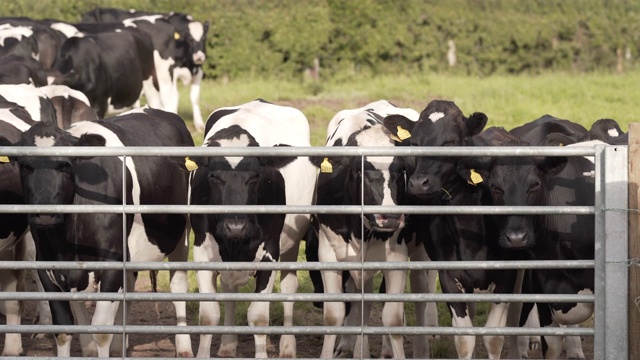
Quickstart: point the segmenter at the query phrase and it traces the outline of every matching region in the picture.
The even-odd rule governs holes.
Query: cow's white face
[[[354,187],[352,191],[356,192],[355,196],[360,199],[364,205],[399,205],[405,191],[405,174],[402,162],[391,156],[380,156],[378,157],[366,157],[363,162],[362,158],[358,157],[353,158],[352,167],[352,179]],[[380,232],[392,232],[404,227],[404,214],[383,214],[365,214],[364,225],[368,228]],[[393,142],[383,130],[382,126],[376,125],[360,132],[353,138],[358,146],[394,146]]]

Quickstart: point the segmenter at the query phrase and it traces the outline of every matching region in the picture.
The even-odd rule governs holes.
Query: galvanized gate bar
[[[489,146],[467,147],[328,147],[321,146],[307,147],[143,147],[22,147],[18,146],[2,148],[2,156],[91,156],[176,156],[180,157],[187,156],[314,156],[322,157],[331,156],[467,156],[471,155],[476,156],[594,156],[596,145],[591,146],[561,147],[536,146],[518,147],[493,147]]]
[[[350,262],[330,263],[308,262],[248,262],[226,263],[190,262],[128,262],[126,266],[128,270],[134,271],[157,270],[212,270],[221,271],[244,270],[359,270],[392,270],[405,269],[409,270],[468,269],[558,269],[583,269],[594,268],[595,260],[574,260],[570,261],[550,260],[533,262],[529,261],[461,261],[457,262],[437,261],[383,262]],[[68,269],[93,270],[122,270],[122,263],[110,261],[102,262],[40,261],[31,263],[19,261],[0,261],[0,269],[22,270],[31,269],[51,270]]]
[[[628,292],[628,249],[627,244],[628,236],[627,157],[627,146],[598,146],[596,152],[596,197],[595,294],[596,298],[595,309],[595,331],[597,335],[594,340],[594,359],[628,359],[628,305],[626,300]]]

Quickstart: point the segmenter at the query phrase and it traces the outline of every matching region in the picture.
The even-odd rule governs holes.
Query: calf
[[[284,158],[260,156],[232,157],[212,156],[195,160],[198,167],[191,175],[191,205],[310,205],[313,193],[315,170],[307,158]],[[193,254],[195,261],[255,262],[296,261],[300,242],[309,227],[309,215],[296,214],[191,214],[191,222],[195,237]],[[306,117],[296,109],[275,105],[259,99],[236,107],[222,108],[215,111],[209,116],[203,147],[246,147],[309,146],[309,127]],[[220,275],[222,287],[227,292],[235,292],[254,275],[256,279],[255,293],[271,293],[274,285],[276,271],[196,271],[200,293],[216,293],[216,278]],[[251,302],[247,314],[249,326],[267,326],[269,322],[269,303],[265,301]],[[200,325],[218,325],[220,311],[218,302],[200,302]],[[218,353],[222,357],[232,357],[236,355],[237,339],[235,335],[223,335]],[[281,275],[281,293],[295,293],[298,287],[296,272],[282,270]],[[280,342],[280,357],[296,357],[296,344],[294,335],[282,335]],[[201,336],[197,357],[210,357],[212,335],[205,334]],[[255,335],[255,357],[267,358],[266,335]],[[225,306],[225,326],[235,325],[235,304],[229,301]],[[293,326],[293,302],[283,303],[284,311],[284,326]]]
[[[482,215],[434,215],[417,217],[412,222],[423,242],[429,257],[436,261],[451,261],[500,260],[505,259],[506,251],[486,244],[485,223]],[[421,113],[419,120],[415,122],[400,116],[390,116],[384,119],[384,125],[394,133],[402,129],[405,134],[404,145],[419,146],[468,146],[473,144],[473,136],[478,135],[488,121],[484,113],[474,113],[467,118],[453,102],[436,100],[429,103]],[[417,204],[434,205],[442,204],[463,206],[480,204],[482,192],[478,186],[459,175],[457,171],[458,159],[442,157],[417,157],[408,159],[408,193],[412,196],[411,201]],[[440,270],[440,284],[444,293],[468,293],[479,292],[512,293],[515,289],[516,271],[458,270]],[[448,305],[452,318],[453,327],[473,327],[470,312],[465,302],[449,302]],[[487,327],[505,326],[508,304],[503,302],[497,302],[492,305],[487,321]],[[455,344],[459,358],[472,358],[475,345],[475,336],[455,336]],[[484,336],[485,346],[491,358],[499,358],[504,338],[497,336]]]
[[[537,119],[512,129],[509,133],[530,145],[536,146],[557,145],[554,143],[549,144],[549,134],[563,135],[564,145],[592,140],[599,140],[607,143],[611,143],[625,134],[620,128],[618,123],[612,119],[600,119],[592,124],[589,130],[577,123],[567,120],[562,119],[549,115],[545,115]]]
[[[591,174],[595,165],[584,157],[556,157],[536,158],[514,157],[491,158],[466,160],[460,168],[462,173],[469,174],[471,168],[482,177],[491,205],[518,206],[594,206],[594,180]],[[594,258],[594,236],[593,217],[589,215],[504,215],[488,217],[497,235],[495,239],[500,248],[525,252],[528,260],[586,260]],[[532,269],[530,279],[530,292],[544,294],[592,294],[594,290],[594,270],[548,269]],[[575,325],[589,319],[593,312],[593,304],[537,302],[541,326]],[[548,336],[543,338],[542,347],[545,358],[558,358],[562,351],[562,337]],[[581,349],[575,346],[567,350],[568,357],[584,358]],[[533,304],[526,304],[525,315]],[[523,145],[515,141],[510,145]]]
[[[138,205],[147,204],[187,205],[188,173],[183,168],[184,161],[175,158],[135,157],[126,160],[126,179],[122,178],[123,159],[111,157],[40,157],[20,156],[15,159],[20,167],[22,189],[26,204],[73,204],[77,205],[130,204]],[[28,222],[36,244],[37,261],[159,261],[166,257],[186,262],[188,250],[186,214],[128,214],[124,220],[121,214],[56,214],[39,213],[28,215]],[[153,109],[145,109],[97,122],[78,122],[65,131],[50,123],[37,123],[23,133],[18,146],[193,146],[193,141],[182,120],[176,115]],[[111,292],[134,291],[135,273],[118,270],[86,271],[82,270],[38,270],[39,276],[46,292],[90,291]],[[74,325],[74,313],[79,324],[88,325],[89,317],[84,302],[50,301],[54,325]],[[109,334],[80,334],[84,356],[108,356],[113,336]],[[119,301],[97,301],[92,325],[111,325],[122,320],[123,312]],[[72,333],[56,333],[57,356],[69,357]],[[188,291],[185,271],[173,271],[170,291],[182,293]],[[179,356],[193,357],[189,335],[176,335],[176,350]],[[186,312],[185,302],[174,302],[179,325],[185,326]],[[123,353],[122,341],[114,341],[114,353]],[[122,248],[123,229],[127,230],[127,249]],[[126,198],[122,198],[124,185],[126,190]]]
[[[407,261],[408,249],[402,231],[405,226],[405,216],[401,214],[381,214],[349,215],[315,214],[314,224],[318,232],[318,261],[323,262],[350,261]],[[317,180],[316,205],[397,205],[403,203],[405,190],[404,168],[399,160],[394,157],[333,157],[314,159],[314,163],[321,169]],[[408,109],[400,109],[385,101],[379,101],[358,109],[343,111],[337,114],[329,124],[327,146],[395,146],[391,134],[384,129],[381,122],[385,115],[402,113],[412,117],[415,111]],[[386,326],[403,326],[403,303],[385,302],[381,321]],[[341,302],[326,302],[324,306],[325,325],[342,326],[345,318],[345,304]],[[383,271],[387,293],[400,293],[404,292],[405,270]],[[342,293],[343,271],[326,271],[321,272],[325,293]],[[353,284],[357,289],[372,278],[376,271],[349,271]],[[331,358],[334,354],[336,335],[325,335],[321,358]],[[403,336],[391,335],[392,354],[394,358],[404,358]],[[360,347],[357,343],[353,349],[354,355],[368,357],[368,353],[358,354]],[[367,320],[370,306],[366,305],[364,315]]]

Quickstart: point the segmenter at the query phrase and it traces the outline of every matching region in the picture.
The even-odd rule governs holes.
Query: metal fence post
[[[628,238],[627,217],[628,194],[627,189],[627,146],[598,146],[596,150],[596,209],[595,278],[595,320],[594,359],[628,359],[628,343],[627,339],[628,325],[627,287],[628,269],[627,265],[628,255],[627,242]]]

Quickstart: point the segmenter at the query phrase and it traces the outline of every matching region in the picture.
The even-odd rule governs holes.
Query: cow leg
[[[250,304],[247,313],[248,326],[269,326],[269,311],[270,303],[267,301],[255,301]],[[258,271],[256,275],[256,293],[267,294],[272,294],[276,276],[276,271]],[[255,348],[255,358],[268,358],[267,353],[267,335],[263,334],[254,334]]]
[[[220,307],[218,302],[205,302],[203,301],[199,303],[199,326],[218,326],[220,318]],[[201,294],[216,293],[217,272],[202,270],[197,270],[196,275],[199,291]],[[214,258],[211,240],[205,239],[201,246],[194,246],[193,255],[194,262],[211,262]],[[211,345],[213,334],[200,334],[199,347],[196,356],[199,358],[210,358]]]
[[[401,302],[386,302],[383,307],[382,314],[382,324],[387,327],[396,326],[400,327],[404,325],[404,304]],[[406,271],[402,270],[390,270],[388,271],[384,271],[384,275],[386,287],[386,292],[389,294],[399,294],[404,292],[405,284]],[[404,339],[403,335],[389,335],[394,359],[404,359],[405,357],[403,341]],[[399,258],[389,257],[386,261],[401,261],[406,260],[407,256],[405,247],[405,253]]]
[[[466,303],[448,303],[451,314],[453,327],[473,327],[473,323],[468,310]],[[459,359],[468,359],[472,358],[475,346],[475,335],[454,335],[454,341]]]
[[[170,270],[170,288],[172,293],[188,293],[188,284],[187,271],[183,270]],[[176,334],[175,340],[176,352],[178,357],[194,357],[191,343],[191,339],[189,334]],[[185,232],[183,239],[172,253],[168,257],[169,261],[176,262],[184,262],[188,261],[189,244],[187,232]],[[176,312],[177,326],[187,326],[187,318],[186,301],[174,301],[173,304]]]
[[[509,305],[507,317],[507,326],[512,327],[518,327],[520,324],[520,319],[523,307],[523,303],[519,302],[514,302]],[[520,339],[524,336],[517,336],[513,335],[508,337],[509,341],[509,348],[508,357],[514,359],[518,359],[522,358],[520,343]],[[522,294],[522,285],[524,274],[524,270],[517,270],[516,282],[514,286],[514,294]]]
[[[586,359],[582,348],[582,341],[580,336],[566,336],[564,340],[565,351],[567,355],[567,359]],[[578,325],[568,325],[568,327],[578,327]]]
[[[562,351],[563,345],[563,338],[560,336],[543,336],[542,339],[542,347],[543,357],[549,359],[556,359],[560,357]],[[553,320],[550,309],[549,304],[545,303],[538,303],[537,305],[539,316],[540,323],[541,327],[557,326],[557,323]]]
[[[11,292],[24,291],[24,270],[20,271],[6,269],[8,270],[0,270],[0,288],[2,292]],[[19,326],[21,323],[21,313],[20,309],[21,305],[18,300],[7,300],[2,303],[3,311],[6,317],[6,325],[14,325]],[[4,348],[2,352],[2,356],[18,356],[23,352],[21,334],[17,333],[6,333],[5,336]],[[18,244],[24,241],[17,239],[12,234],[6,239],[0,239],[0,260],[7,261],[13,261],[16,254],[16,249],[12,249],[13,246],[21,246]]]
[[[280,247],[281,251],[280,258],[280,262],[296,262],[298,257],[300,241],[299,236],[286,234],[282,234],[280,241]],[[297,277],[297,272],[294,270],[282,270],[280,273],[280,293],[293,294],[297,293],[299,284]],[[279,358],[295,358],[297,351],[296,339],[294,335],[285,335],[281,335],[279,347]],[[288,327],[293,326],[293,320],[294,302],[283,302],[283,314],[284,312],[283,326]]]
[[[345,306],[344,302],[325,302],[323,308],[324,326],[342,326],[345,318]],[[342,293],[342,271],[337,271],[323,270],[321,273],[325,293],[329,294]],[[335,253],[325,234],[321,231],[319,235],[318,258],[320,262],[338,262]],[[319,358],[332,358],[337,336],[333,334],[324,335],[322,352]]]
[[[539,328],[540,326],[539,317],[536,304],[531,303],[523,303],[522,312],[520,320],[520,324],[528,328]],[[540,349],[541,340],[540,336],[534,335],[532,336],[522,336],[518,337],[517,345],[521,359],[529,359],[528,350],[536,350]]]
[[[91,322],[90,316],[86,305],[84,301],[71,301],[69,303],[75,317],[76,321],[78,325],[89,325]],[[83,356],[87,357],[89,356],[94,357],[98,357],[98,352],[97,345],[94,340],[93,336],[90,334],[79,334],[82,351]]]
[[[114,333],[110,348],[110,355],[113,357],[121,357],[126,354],[126,350],[128,349],[128,334],[123,339],[123,333]],[[115,324],[120,325],[125,324],[125,319],[129,319],[129,316],[131,308],[131,301],[124,301],[123,306],[119,306],[116,315]],[[127,286],[128,292],[135,290],[135,283],[137,279],[137,272],[127,272]]]
[[[237,339],[237,335],[233,334],[221,334],[221,340],[220,347],[218,351],[218,357],[236,357]],[[224,320],[224,326],[233,326],[236,324],[235,307],[235,301],[225,301],[224,306],[225,313]],[[238,286],[233,286],[229,287],[223,280],[221,282],[224,293],[238,293]]]
[[[334,357],[341,357],[366,358],[370,358],[370,349],[368,339],[368,335],[342,335],[334,353]],[[346,316],[344,326],[362,326],[368,323],[371,309],[371,303],[356,301],[350,303],[350,307],[349,312]],[[354,293],[358,291],[355,285],[353,278],[350,277],[346,285],[346,291],[350,293]],[[373,278],[365,282],[363,292],[368,293],[373,292]]]
[[[410,270],[410,282],[411,292],[415,294],[428,293],[435,293],[437,274],[437,270]],[[420,327],[438,327],[437,307],[435,302],[414,302],[416,325]],[[413,358],[420,359],[425,359],[429,357],[429,340],[437,337],[425,335],[415,335],[413,338]],[[429,259],[423,246],[421,244],[410,250],[410,261],[428,261]]]
[[[505,327],[507,319],[509,304],[507,303],[492,303],[490,312],[489,312],[486,323],[486,327]],[[490,359],[499,359],[500,357],[504,341],[504,336],[488,335],[483,336],[485,347],[487,351]]]
[[[190,100],[192,105],[193,121],[196,130],[200,132],[200,131],[204,131],[205,128],[203,120],[199,103],[200,95],[200,85],[203,78],[203,72],[202,68],[199,68],[196,74],[193,74],[192,81],[190,89]]]
[[[40,325],[47,325],[52,324],[52,318],[51,311],[49,307],[48,301],[38,301],[37,306],[37,316],[33,323]],[[36,261],[36,251],[34,239],[30,231],[27,231],[23,238],[24,248],[24,253],[22,257],[17,257],[22,259],[25,261]],[[39,292],[44,292],[44,289],[41,283],[36,270],[32,270],[31,275],[32,281],[34,281]],[[32,334],[31,339],[43,339],[47,337],[47,334]]]

